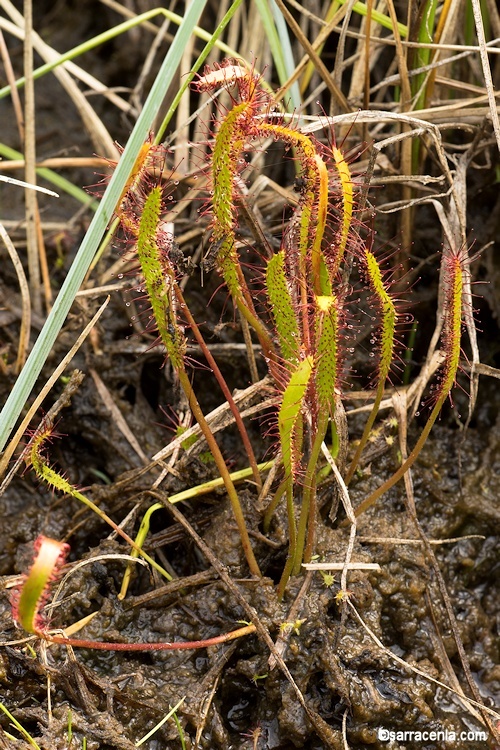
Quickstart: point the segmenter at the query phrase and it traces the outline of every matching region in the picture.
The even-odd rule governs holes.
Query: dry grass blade
[[[325,65],[303,33],[300,27],[281,0],[276,0],[276,2],[293,32],[318,71],[336,103],[341,110],[347,112],[351,109],[346,98],[333,79]]]
[[[31,0],[26,0],[24,4],[24,22],[25,26],[24,45],[24,73],[26,81],[24,115],[24,128],[25,176],[26,183],[34,185],[36,181],[36,159],[35,108],[34,85],[33,77],[32,8]],[[30,297],[33,310],[37,315],[42,312],[40,259],[39,234],[37,227],[39,220],[38,202],[36,192],[26,188],[25,194],[27,240]]]
[[[498,149],[500,152],[500,122],[496,98],[486,46],[486,42],[481,7],[479,0],[472,0],[472,5],[479,46],[481,62],[485,83],[487,91],[491,117]]]
[[[68,94],[77,108],[84,124],[93,140],[95,151],[112,159],[118,159],[119,154],[111,136],[85,97],[66,70],[56,67],[54,74]],[[33,42],[33,48],[39,53],[41,57],[49,61],[54,59],[54,51],[33,31],[30,36]],[[0,0],[0,5],[22,31],[24,28],[24,21],[22,16],[9,0]]]
[[[12,95],[12,101],[16,119],[20,140],[24,141],[24,128],[22,108],[18,91],[15,85],[15,77],[11,61],[2,31],[0,30],[0,52],[4,66],[7,81],[11,87]]]
[[[481,702],[464,696],[462,692],[455,691],[454,689],[438,680],[402,659],[384,645],[362,618],[351,601],[347,600],[348,605],[356,618],[363,628],[377,645],[381,651],[402,666],[407,670],[411,671],[447,691],[457,695],[457,696],[474,716],[478,716],[474,708],[478,708],[486,713],[494,719],[500,719],[500,714],[492,708],[484,706]]]
[[[31,321],[31,310],[30,293],[28,284],[24,270],[15,247],[3,225],[0,222],[0,235],[7,250],[15,270],[18,280],[22,303],[22,314],[17,355],[15,367],[15,372],[19,373],[24,364],[28,350]]]
[[[109,412],[121,433],[122,433],[133,449],[144,464],[149,464],[150,460],[141,447],[137,439],[127,423],[121,412],[115,403],[107,387],[94,369],[90,369],[90,374],[96,386],[96,388],[106,408]]]

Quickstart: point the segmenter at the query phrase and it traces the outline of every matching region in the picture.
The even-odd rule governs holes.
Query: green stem
[[[293,498],[293,478],[290,474],[286,480],[286,498],[288,517],[289,548],[286,562],[277,590],[277,595],[280,601],[283,597],[285,589],[293,569],[295,559],[297,538],[297,530],[295,518]]]
[[[220,475],[223,480],[232,508],[240,535],[243,548],[252,575],[261,577],[262,575],[252,549],[243,513],[235,487],[224,459],[214,436],[197,400],[186,372],[183,368],[178,368],[177,373],[179,380],[188,400],[193,415],[200,427],[215,462]]]
[[[281,482],[274,495],[272,500],[269,505],[267,509],[264,517],[263,524],[264,533],[268,533],[272,517],[281,499],[285,493],[287,486],[287,478]]]
[[[300,573],[302,562],[309,562],[312,554],[312,548],[314,544],[314,527],[316,508],[316,472],[322,443],[325,437],[329,418],[328,411],[323,411],[319,417],[305,475],[302,502],[297,534],[297,542],[292,573],[296,576]],[[308,536],[306,556],[304,552],[306,542],[306,532]]]
[[[361,503],[355,511],[356,518],[363,513],[374,504],[377,500],[397,483],[413,465],[418,457],[427,439],[448,394],[446,392],[438,401],[434,407],[428,420],[416,444],[407,459],[400,467],[395,474],[391,477]]]
[[[195,498],[212,492],[218,488],[224,486],[224,481],[219,477],[196,486],[182,491],[173,495],[169,496],[169,502],[173,504]],[[253,472],[251,468],[247,468],[239,470],[235,472],[231,472],[230,476],[233,483],[241,482],[245,480],[249,480],[252,476]],[[274,465],[274,459],[257,465],[259,472],[269,472]]]
[[[365,426],[362,436],[360,440],[346,476],[345,480],[346,486],[350,483],[358,465],[362,452],[368,441],[370,433],[378,413],[385,389],[385,381],[379,381],[375,399],[373,406]]]

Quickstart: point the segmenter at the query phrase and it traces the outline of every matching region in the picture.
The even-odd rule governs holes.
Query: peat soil
[[[420,542],[400,484],[359,519],[353,560],[379,564],[379,571],[349,573],[350,604],[339,601],[339,578],[318,573],[292,578],[281,603],[275,589],[286,558],[286,516],[278,509],[269,536],[262,535],[263,507],[251,482],[238,486],[263,578],[250,578],[226,494],[220,490],[180,505],[181,519],[165,509],[155,511],[144,548],[176,576],[169,584],[144,567],[136,566],[126,598],[118,598],[126,563],[107,556],[127,549],[95,514],[71,498],[58,496],[42,486],[31,471],[20,471],[0,498],[0,700],[44,750],[86,747],[90,750],[130,750],[183,698],[175,716],[140,746],[148,749],[273,750],[344,748],[439,750],[451,747],[479,750],[495,746],[481,711],[459,695],[474,696],[493,709],[500,695],[499,591],[500,393],[493,379],[482,378],[475,415],[466,431],[468,377],[464,373],[454,409],[445,410],[412,474],[418,520],[429,540],[453,540],[433,546],[437,567]],[[80,349],[67,373],[77,367],[86,377],[59,416],[58,433],[48,450],[49,460],[130,534],[135,533],[148,507],[217,475],[198,447],[183,451],[158,491],[152,489],[162,468],[148,467],[109,409],[111,400],[148,459],[167,444],[184,405],[153,334],[143,334],[137,293],[114,292],[93,336]],[[31,562],[34,539],[41,534],[70,542],[69,571],[78,561],[89,561],[70,575],[50,616],[51,628],[67,628],[90,613],[98,613],[75,637],[131,643],[206,639],[236,628],[241,620],[258,623],[258,633],[227,644],[199,650],[138,653],[93,651],[39,643],[5,645],[24,637],[12,619],[9,591]],[[218,345],[219,363],[231,389],[250,386],[245,350],[233,345],[240,335],[223,290],[206,306],[220,284],[214,272],[201,283],[195,271],[187,297],[210,342]],[[47,77],[41,89],[40,155],[56,155],[56,147],[91,156],[92,149],[60,88]],[[62,223],[48,235],[47,248],[54,289],[58,289],[90,218],[66,198],[55,205],[43,199],[42,220]],[[397,468],[399,457],[398,424],[382,421],[350,495],[355,506]],[[323,559],[343,561],[350,532],[333,481],[321,485],[317,554]],[[489,248],[475,268],[475,276],[491,281],[480,303],[482,363],[497,366],[499,271]],[[14,273],[5,264],[0,277],[2,348],[12,362],[19,330],[20,297]],[[39,381],[41,386],[103,299],[91,296],[78,298]],[[494,235],[495,193],[485,172],[473,186],[469,203],[482,246]],[[222,403],[208,371],[193,348],[195,389],[206,414]],[[247,422],[258,460],[273,454],[268,415],[260,414]],[[120,64],[134,67],[120,46],[113,46],[95,63],[103,80],[115,81]],[[246,466],[238,435],[230,429],[220,432],[220,445],[235,469]],[[0,748],[32,748],[2,712]],[[24,211],[20,196],[1,186],[3,219],[21,220]],[[436,307],[436,282],[424,279],[417,300],[422,320]],[[415,253],[429,241],[439,248],[439,228],[433,218],[434,230],[419,221]],[[0,378],[0,403],[4,402],[15,378],[5,368]],[[419,332],[414,352],[416,369],[428,343],[426,330]],[[118,140],[126,140],[129,122],[106,123]],[[89,172],[72,176],[79,185],[92,184],[97,178]],[[43,407],[48,410],[64,390],[60,381]],[[409,429],[409,444],[414,445],[424,414]],[[349,420],[353,437],[359,436],[364,421]],[[272,658],[265,631],[276,644],[281,659]],[[253,402],[273,394],[263,385]],[[59,4],[58,33],[67,4]],[[195,207],[184,228],[198,221]],[[390,737],[385,732],[429,733]],[[138,280],[130,275],[124,282],[131,289]],[[35,316],[33,338],[43,321]],[[22,242],[21,228],[12,234]]]

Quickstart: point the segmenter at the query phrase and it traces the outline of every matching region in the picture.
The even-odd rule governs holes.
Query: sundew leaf
[[[49,584],[64,561],[69,548],[67,544],[40,535],[35,543],[35,558],[33,564],[14,601],[14,617],[27,633],[42,633],[43,627],[39,613],[44,603]]]
[[[378,380],[384,384],[389,374],[394,351],[394,344],[395,330],[398,318],[394,302],[386,289],[378,262],[374,255],[369,250],[365,250],[365,254],[367,273],[370,284],[375,294],[381,317],[378,375]]]
[[[394,475],[363,500],[356,510],[357,517],[370,507],[386,492],[399,481],[413,465],[417,459],[446,400],[449,396],[455,382],[459,365],[461,349],[462,310],[464,287],[464,274],[469,272],[460,253],[449,253],[442,259],[446,270],[446,291],[444,307],[444,323],[442,337],[442,347],[445,354],[445,359],[441,370],[439,384],[435,398],[435,404],[418,440],[410,454]]]
[[[335,387],[337,382],[339,321],[338,301],[335,296],[316,296],[316,358],[315,379],[317,400],[320,410],[333,410],[334,404]]]
[[[151,189],[145,200],[139,224],[137,242],[137,252],[146,287],[149,300],[151,304],[158,331],[167,351],[170,360],[174,368],[178,370],[184,368],[184,355],[186,347],[186,343],[184,335],[178,324],[176,313],[173,302],[173,287],[175,280],[173,269],[167,268],[165,258],[162,259],[157,237],[158,228],[162,204],[162,190],[159,185]]]
[[[294,309],[289,287],[285,272],[285,254],[282,249],[272,257],[268,263],[266,271],[266,286],[272,313],[275,323],[282,356],[287,366],[292,368],[299,360],[299,346],[300,340],[298,322]]]
[[[278,416],[278,424],[283,465],[285,470],[285,477],[293,474],[297,457],[300,453],[300,448],[296,440],[298,422],[299,424],[304,399],[313,370],[314,361],[311,355],[301,361],[292,374],[282,397],[282,401]]]
[[[348,242],[352,219],[354,200],[353,186],[351,174],[346,160],[344,154],[337,148],[333,146],[332,151],[333,156],[340,180],[342,196],[342,205],[343,209],[342,213],[341,230],[339,243],[337,248],[333,266],[330,270],[331,279],[333,280],[340,267]]]
[[[345,479],[347,485],[351,481],[362,453],[368,441],[370,433],[378,413],[384,393],[386,381],[389,375],[394,353],[395,337],[395,332],[398,316],[394,302],[387,290],[377,259],[367,248],[365,251],[366,271],[369,283],[373,291],[381,320],[379,335],[379,358],[376,385],[375,399],[361,438],[359,442]]]

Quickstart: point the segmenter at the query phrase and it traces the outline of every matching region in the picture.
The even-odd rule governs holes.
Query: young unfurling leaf
[[[37,539],[35,543],[35,557],[29,572],[18,590],[14,592],[12,605],[14,618],[26,632],[34,634],[41,634],[46,628],[40,612],[48,596],[50,584],[57,575],[59,569],[64,563],[69,549],[69,545],[41,535]]]

